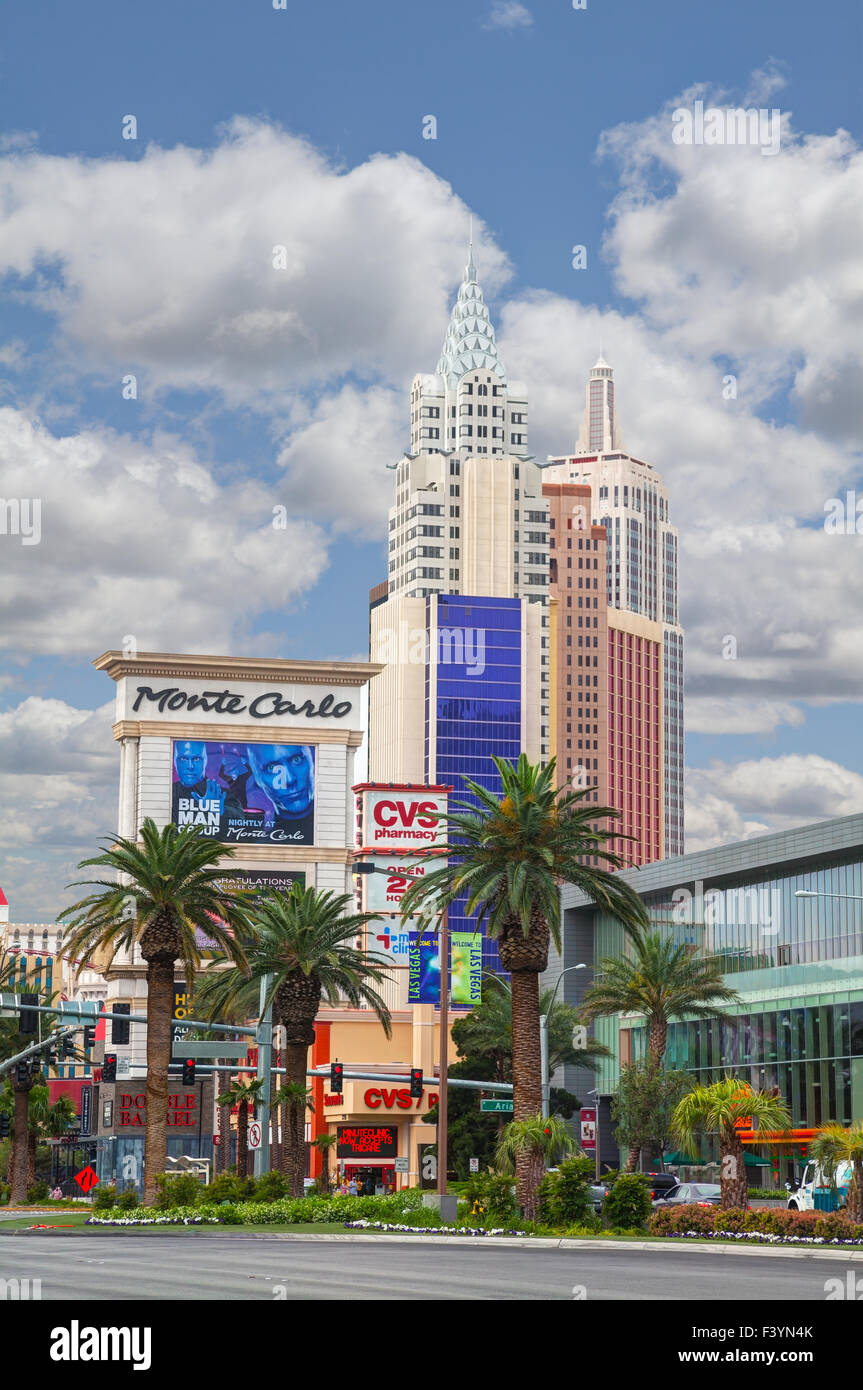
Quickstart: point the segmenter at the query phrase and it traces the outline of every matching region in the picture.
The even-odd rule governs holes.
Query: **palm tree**
[[[11,1187],[10,1204],[25,1204],[30,1179],[29,1108],[30,1094],[41,1078],[41,1067],[37,1059],[30,1058],[12,1068],[9,1079],[13,1095],[13,1137],[10,1164],[10,1177]]]
[[[836,1168],[842,1160],[851,1164],[852,1178],[848,1185],[846,1201],[846,1212],[854,1223],[863,1223],[863,1122],[859,1121],[847,1128],[837,1122],[831,1122],[817,1129],[809,1147],[809,1157],[816,1161],[835,1183]]]
[[[250,1112],[255,1106],[261,1095],[264,1083],[263,1078],[249,1079],[241,1076],[232,1080],[227,1090],[216,1097],[217,1104],[231,1109],[238,1106],[237,1144],[237,1175],[242,1179],[248,1177],[248,1128]],[[229,1122],[226,1127],[230,1138],[230,1127]]]
[[[319,1150],[321,1157],[321,1185],[325,1192],[329,1193],[331,1188],[330,1163],[330,1154],[337,1141],[337,1135],[326,1133],[318,1136],[311,1142]]]
[[[497,975],[490,975],[480,1003],[470,1012],[453,1025],[453,1038],[462,1054],[490,1059],[494,1067],[494,1079],[509,1083],[512,1077],[512,998],[509,985]],[[581,1065],[595,1071],[599,1059],[613,1055],[606,1046],[594,1039],[589,1039],[585,1048],[576,1050],[572,1042],[574,1030],[580,1021],[578,1010],[558,998],[552,1004],[553,990],[545,990],[540,996],[539,1004],[540,1014],[548,1017],[549,1075],[563,1065]]]
[[[538,1114],[519,1120],[515,1120],[506,1125],[499,1136],[497,1148],[497,1166],[501,1171],[510,1172],[526,1168],[529,1176],[525,1185],[526,1199],[521,1205],[525,1219],[532,1221],[536,1218],[537,1188],[544,1175],[549,1159],[571,1154],[576,1147],[573,1137],[563,1120],[556,1116],[545,1118]]]
[[[357,949],[354,940],[374,914],[351,913],[352,895],[340,895],[295,883],[288,894],[260,893],[248,911],[256,937],[247,946],[248,964],[246,968],[233,967],[214,973],[204,992],[210,1019],[239,998],[249,998],[249,983],[267,980],[264,1008],[272,1002],[275,1018],[285,1030],[285,1090],[293,1083],[306,1093],[308,1050],[315,1038],[314,1023],[322,1001],[332,1005],[372,1008],[390,1037],[390,1012],[374,986],[386,978],[387,959]],[[302,1126],[288,1123],[288,1175],[292,1196],[301,1196],[304,1161]]]
[[[678,1102],[670,1124],[676,1143],[686,1152],[697,1152],[698,1137],[702,1132],[719,1136],[721,1205],[725,1209],[746,1207],[748,1191],[740,1129],[751,1126],[763,1131],[788,1132],[791,1125],[790,1113],[776,1088],[769,1090],[755,1090],[738,1076],[728,1073],[721,1080],[709,1085],[697,1084]]]
[[[179,829],[169,824],[160,832],[152,819],[146,819],[140,830],[141,844],[123,838],[107,842],[101,854],[81,862],[79,869],[94,866],[117,875],[117,883],[107,879],[87,880],[69,886],[92,886],[98,890],[65,911],[61,918],[70,920],[71,932],[66,943],[67,954],[86,963],[94,949],[106,951],[112,961],[119,950],[137,945],[147,965],[148,1003],[144,1205],[152,1205],[157,1195],[157,1175],[165,1168],[167,1108],[175,963],[182,961],[190,988],[202,960],[195,930],[201,929],[232,960],[242,966],[246,958],[234,933],[246,925],[244,898],[221,886],[225,868],[218,865],[234,851],[199,835],[194,827]]]
[[[603,847],[609,833],[595,827],[618,816],[617,810],[587,803],[585,791],[575,792],[555,786],[555,759],[543,767],[531,764],[523,753],[515,765],[499,757],[492,758],[502,785],[499,795],[466,778],[463,783],[472,800],[454,803],[462,808],[445,816],[450,842],[440,850],[450,861],[413,882],[402,902],[403,915],[418,914],[424,925],[461,896],[466,896],[466,910],[497,944],[503,967],[511,975],[512,993],[514,1120],[527,1120],[541,1112],[539,975],[547,968],[550,940],[560,947],[560,884],[572,883],[620,921],[628,933],[636,933],[648,923],[645,910],[635,890],[609,870],[623,867],[621,858]],[[517,1171],[521,1206],[532,1200],[526,1187],[531,1166],[524,1156]],[[611,868],[600,867],[590,861],[600,860]]]
[[[580,1013],[586,1024],[600,1017],[629,1013],[645,1015],[648,1025],[647,1063],[651,1072],[659,1069],[666,1050],[669,1022],[687,1015],[699,1020],[722,1016],[721,1004],[737,1003],[740,996],[724,982],[721,963],[718,958],[697,956],[685,945],[675,945],[671,936],[653,932],[631,937],[628,943],[629,954],[619,958],[602,958],[598,978],[585,994]],[[638,1164],[639,1146],[631,1146],[624,1171],[633,1172]]]

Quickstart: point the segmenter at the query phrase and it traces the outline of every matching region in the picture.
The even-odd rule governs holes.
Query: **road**
[[[846,1274],[844,1263],[832,1259],[725,1254],[678,1250],[559,1249],[426,1245],[376,1238],[341,1241],[200,1233],[178,1235],[161,1232],[138,1236],[16,1235],[0,1233],[0,1278],[41,1278],[43,1300],[83,1300],[337,1300],[573,1300],[675,1301],[680,1300],[825,1301],[825,1280]]]

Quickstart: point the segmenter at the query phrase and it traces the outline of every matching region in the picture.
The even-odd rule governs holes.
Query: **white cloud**
[[[819,755],[808,754],[746,760],[733,764],[714,760],[708,768],[686,770],[686,845],[687,853],[832,817],[859,813],[863,807],[863,776]]]
[[[526,28],[533,25],[533,14],[517,0],[495,0],[484,24],[485,29],[507,29]]]
[[[27,152],[0,159],[1,271],[36,277],[27,297],[55,316],[78,363],[110,372],[140,371],[144,395],[152,387],[212,388],[235,403],[269,404],[303,384],[320,384],[354,371],[367,383],[383,377],[406,384],[415,364],[438,358],[455,277],[463,263],[469,212],[447,183],[407,154],[373,156],[352,170],[334,166],[307,142],[264,122],[237,117],[226,126],[213,150],[149,146],[141,160],[62,158]],[[475,223],[477,250],[487,287],[502,284],[508,273],[506,259]],[[285,247],[285,269],[273,268],[274,247]]]
[[[273,508],[283,500],[272,489],[248,480],[223,483],[195,458],[189,447],[173,437],[157,437],[150,447],[103,428],[60,439],[15,409],[0,409],[0,455],[4,460],[5,497],[39,499],[41,506],[41,541],[27,546],[19,535],[0,535],[5,579],[0,605],[2,645],[20,654],[95,655],[132,634],[141,650],[232,651],[256,613],[286,607],[313,586],[326,564],[326,542],[319,526],[289,518],[284,529],[273,529]]]

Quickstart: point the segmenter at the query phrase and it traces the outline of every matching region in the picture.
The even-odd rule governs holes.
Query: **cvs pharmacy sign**
[[[426,848],[446,841],[446,827],[439,819],[440,814],[446,812],[447,799],[445,793],[431,793],[423,789],[400,790],[396,788],[365,791],[362,839],[366,846],[385,849],[410,848]]]

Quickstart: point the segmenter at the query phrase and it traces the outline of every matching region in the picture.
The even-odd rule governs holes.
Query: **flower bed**
[[[676,1238],[749,1240],[756,1243],[816,1245],[835,1244],[846,1246],[863,1245],[863,1225],[854,1224],[845,1213],[798,1212],[786,1209],[767,1209],[751,1210],[693,1206],[677,1206],[657,1210],[647,1224],[650,1235]]]
[[[311,1197],[299,1199],[281,1199],[275,1202],[202,1203],[192,1206],[176,1207],[157,1214],[150,1209],[124,1210],[114,1207],[90,1218],[86,1224],[126,1226],[175,1224],[276,1225],[308,1224],[343,1225],[352,1219],[410,1221],[423,1229],[440,1219],[435,1212],[422,1207],[420,1192],[407,1191],[385,1197]]]
[[[468,1226],[422,1226],[380,1222],[360,1219],[344,1222],[344,1226],[349,1229],[392,1231],[407,1233],[479,1236],[525,1236],[526,1231],[501,1227],[489,1228],[480,1228]]]

